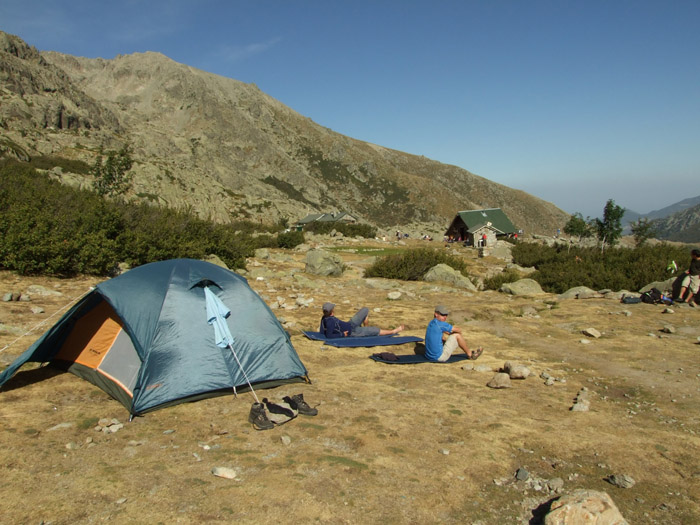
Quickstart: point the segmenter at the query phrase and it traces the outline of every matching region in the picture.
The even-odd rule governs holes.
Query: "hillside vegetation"
[[[203,258],[216,253],[230,268],[244,268],[246,257],[252,256],[256,247],[292,247],[304,241],[302,232],[277,233],[275,228],[266,228],[257,223],[243,221],[221,224],[203,220],[188,210],[176,210],[144,204],[125,204],[121,201],[104,199],[92,191],[68,188],[38,172],[29,165],[15,161],[0,162],[0,207],[3,211],[0,221],[0,269],[13,270],[21,274],[64,276],[87,274],[105,276],[114,274],[120,262],[135,266],[155,261],[174,258]]]

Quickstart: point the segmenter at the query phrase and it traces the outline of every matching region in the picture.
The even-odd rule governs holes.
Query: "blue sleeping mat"
[[[383,336],[351,337],[333,338],[326,338],[324,334],[320,332],[304,331],[304,335],[310,339],[323,342],[327,345],[337,347],[367,347],[391,345],[398,345],[408,343],[423,342],[422,338],[414,336],[389,335]]]
[[[431,361],[420,355],[413,354],[409,355],[396,355],[397,360],[391,360],[383,359],[380,354],[376,354],[369,356],[372,359],[379,362],[389,364],[414,364],[427,363],[444,364],[457,362],[468,359],[467,355],[463,353],[452,355],[446,362]]]

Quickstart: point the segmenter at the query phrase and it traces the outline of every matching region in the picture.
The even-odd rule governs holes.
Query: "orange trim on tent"
[[[59,360],[77,363],[96,370],[112,346],[123,326],[118,317],[109,304],[103,301],[79,320],[55,357]]]

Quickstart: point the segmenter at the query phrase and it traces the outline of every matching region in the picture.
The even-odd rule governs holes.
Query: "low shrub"
[[[684,269],[690,259],[690,248],[675,245],[659,244],[652,246],[646,245],[634,248],[621,248],[609,249],[602,253],[597,247],[583,248],[551,247],[528,243],[519,243],[512,249],[513,261],[522,266],[532,266],[538,270],[529,277],[537,281],[545,291],[552,293],[562,293],[573,287],[584,286],[597,290],[604,289],[637,291],[651,282],[665,280],[675,275],[666,270],[670,261],[676,261],[680,269]]]
[[[446,264],[464,275],[468,276],[465,262],[460,258],[429,248],[418,248],[405,251],[399,254],[382,257],[376,260],[370,267],[365,270],[365,277],[377,277],[413,281],[422,280],[429,269],[438,264]]]
[[[507,269],[502,272],[484,280],[484,288],[488,290],[499,290],[503,284],[517,281],[522,278],[519,272],[513,269]]]
[[[312,233],[321,234],[328,234],[334,231],[342,233],[344,236],[353,237],[374,238],[377,234],[377,229],[373,226],[365,224],[353,224],[338,222],[313,222],[306,226],[305,225],[305,230]]]
[[[303,243],[305,241],[303,232],[299,231],[292,231],[288,232],[282,232],[277,235],[277,247],[290,249],[295,247]]]

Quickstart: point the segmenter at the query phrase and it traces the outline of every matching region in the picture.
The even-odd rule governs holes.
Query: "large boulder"
[[[504,283],[499,289],[500,292],[507,293],[514,295],[539,295],[545,293],[539,284],[533,279],[526,278],[510,283]]]
[[[512,252],[513,244],[509,242],[498,240],[494,245],[490,247],[490,256],[501,259],[511,263],[512,259]]]
[[[306,261],[305,272],[311,274],[323,276],[341,276],[344,268],[342,260],[338,255],[323,250],[315,249],[307,252]]]
[[[569,494],[562,496],[551,504],[550,510],[544,520],[544,525],[629,525],[608,494],[604,492],[582,489],[578,489]]]
[[[473,291],[477,290],[473,283],[459,272],[447,265],[441,263],[431,268],[424,277],[424,280],[430,282],[445,282],[457,287],[464,288]]]
[[[672,277],[664,281],[658,281],[650,283],[645,286],[639,290],[639,293],[643,293],[652,289],[652,288],[656,288],[665,294],[672,295],[674,286],[674,281],[676,281],[677,277]]]
[[[563,293],[558,296],[558,299],[582,299],[587,298],[602,297],[602,295],[595,291],[585,286],[578,286],[570,289]]]

